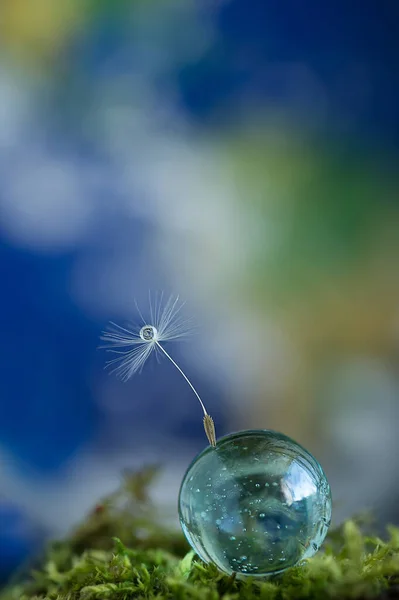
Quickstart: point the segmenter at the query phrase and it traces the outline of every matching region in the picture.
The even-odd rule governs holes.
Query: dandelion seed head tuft
[[[103,332],[101,339],[104,343],[103,348],[115,355],[113,359],[108,361],[106,366],[122,380],[126,381],[141,371],[153,352],[159,355],[163,352],[158,342],[177,341],[188,336],[192,330],[190,320],[183,317],[181,310],[185,304],[179,300],[179,296],[171,296],[164,301],[163,293],[149,296],[149,306],[148,321],[143,315],[136,303],[136,308],[142,322],[141,326],[130,325],[126,328],[111,322],[107,330]]]

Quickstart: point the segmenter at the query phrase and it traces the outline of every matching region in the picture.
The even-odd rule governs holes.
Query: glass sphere
[[[190,545],[203,561],[215,564],[222,572],[258,576],[265,576],[280,572],[315,554],[325,538],[331,519],[331,497],[330,488],[322,468],[313,456],[296,442],[282,434],[266,430],[250,430],[229,435],[220,439],[215,448],[208,447],[194,459],[183,478],[179,496],[179,514],[181,526]]]

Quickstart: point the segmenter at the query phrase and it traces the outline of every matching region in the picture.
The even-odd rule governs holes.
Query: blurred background
[[[198,389],[216,422],[218,435],[249,427],[279,429],[312,451],[325,468],[333,490],[336,522],[360,510],[373,509],[379,523],[399,522],[398,438],[399,352],[399,76],[397,66],[397,5],[392,1],[282,3],[265,0],[2,0],[0,10],[0,357],[0,580],[41,546],[47,538],[65,534],[101,496],[117,487],[123,469],[161,461],[165,469],[153,493],[158,500],[175,509],[180,479],[193,457],[206,445],[200,408],[187,385],[169,363],[148,364],[141,375],[124,384],[103,370],[107,355],[97,349],[100,334],[109,321],[137,320],[134,298],[145,313],[149,289],[181,294],[199,332],[187,342],[169,348]]]

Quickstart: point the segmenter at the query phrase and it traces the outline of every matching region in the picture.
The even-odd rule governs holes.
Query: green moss
[[[38,567],[25,575],[19,574],[18,580],[0,593],[0,600],[126,600],[130,599],[213,600],[289,600],[337,598],[343,599],[382,598],[399,589],[399,528],[388,527],[386,540],[364,533],[365,526],[351,519],[330,534],[323,550],[304,564],[276,578],[265,580],[246,579],[240,581],[222,574],[212,565],[204,565],[188,548],[182,534],[164,528],[161,518],[147,496],[147,488],[157,470],[149,469],[138,473],[127,475],[121,489],[98,505],[79,528],[67,539],[50,545]]]

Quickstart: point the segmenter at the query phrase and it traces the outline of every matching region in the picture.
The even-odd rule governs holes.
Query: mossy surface
[[[130,599],[245,600],[288,600],[336,598],[344,599],[369,598],[399,598],[399,528],[389,527],[385,540],[366,534],[360,524],[354,520],[348,521],[329,535],[324,547],[315,557],[275,578],[265,580],[247,579],[240,581],[222,574],[212,565],[204,565],[189,549],[181,533],[169,530],[162,525],[162,519],[150,502],[146,491],[156,470],[149,469],[126,477],[122,488],[97,506],[82,525],[65,540],[51,544],[40,561],[1,592],[0,600],[126,600]]]

